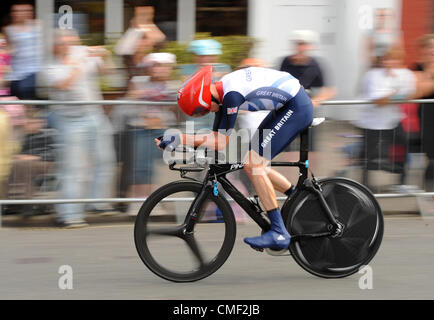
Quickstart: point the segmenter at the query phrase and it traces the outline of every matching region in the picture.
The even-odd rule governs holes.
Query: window
[[[196,32],[207,32],[212,34],[212,36],[237,35],[247,35],[247,0],[196,0]]]
[[[104,32],[105,28],[105,0],[55,0],[55,12],[58,13],[61,6],[68,5],[72,8],[73,14],[73,28],[77,31],[84,42],[90,45],[99,45],[104,44],[104,40],[105,36]],[[58,19],[54,19],[55,23],[54,27],[58,27],[57,23]]]
[[[125,29],[127,29],[131,20],[134,15],[134,7],[139,6],[150,6],[154,7],[154,22],[158,27],[166,36],[166,40],[171,41],[176,40],[177,14],[177,0],[124,0],[124,7],[125,13],[124,17]]]

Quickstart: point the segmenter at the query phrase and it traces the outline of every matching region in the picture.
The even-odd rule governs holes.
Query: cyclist
[[[189,79],[178,92],[178,105],[187,115],[195,117],[203,116],[211,111],[215,113],[215,119],[212,133],[195,135],[179,134],[165,135],[161,140],[155,139],[157,146],[164,149],[172,150],[181,144],[221,150],[226,147],[239,110],[257,111],[262,110],[272,110],[269,114],[259,125],[251,140],[249,150],[244,159],[244,169],[252,182],[257,193],[267,213],[271,223],[271,230],[258,237],[244,238],[245,242],[255,249],[269,248],[276,249],[283,249],[289,247],[290,237],[283,222],[276,198],[275,189],[288,195],[294,191],[294,186],[281,174],[267,166],[271,160],[278,154],[305,128],[313,121],[313,104],[297,79],[288,73],[265,68],[251,67],[235,71],[226,75],[219,81],[211,85],[212,71],[212,66],[207,66],[202,68]]]

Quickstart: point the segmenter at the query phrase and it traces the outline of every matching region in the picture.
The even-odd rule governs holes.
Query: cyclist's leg
[[[288,191],[291,187],[291,182],[285,177],[277,171],[269,167],[265,167],[266,171],[269,178],[274,187],[274,189],[280,192],[284,193]]]
[[[310,99],[302,88],[301,88],[298,94],[285,106],[278,110],[275,114],[271,113],[264,119],[253,136],[249,146],[250,151],[246,156],[244,169],[254,184],[254,180],[258,180],[256,191],[264,189],[268,190],[268,184],[271,183],[278,191],[285,192],[291,187],[291,183],[282,175],[272,168],[268,167],[269,162],[292,142],[302,130],[306,128],[312,122],[313,116],[313,107]],[[264,199],[258,194],[266,209],[272,209],[265,205],[264,201],[268,204],[273,205],[277,203],[270,200],[268,194],[275,196],[274,189],[273,192],[263,192]],[[255,178],[254,170],[259,176],[266,174],[268,179],[260,178]]]
[[[290,143],[292,142],[299,132],[309,125],[312,121],[313,115],[313,107],[310,100],[302,88],[301,92],[287,105],[278,110],[275,115],[272,114],[266,117],[259,127],[252,139],[250,146],[250,150],[246,156],[244,169],[249,176],[262,203],[267,212],[271,222],[271,230],[260,237],[246,238],[245,242],[256,248],[284,248],[288,246],[290,237],[284,225],[277,202],[272,180],[274,178],[275,184],[285,188],[284,183],[286,179],[281,179],[281,176],[274,173],[266,168],[270,161]],[[268,174],[271,173],[271,180]]]
[[[252,183],[255,187],[256,192],[260,198],[266,210],[270,210],[277,207],[277,203],[275,200],[276,196],[274,190],[284,193],[288,191],[291,187],[291,184],[288,179],[278,172],[268,166],[269,161],[262,157],[254,151],[251,150],[245,159],[246,166],[243,168],[248,175]]]
[[[290,236],[285,227],[283,221],[277,202],[276,196],[273,185],[267,173],[266,168],[269,162],[269,161],[253,150],[250,150],[246,156],[244,169],[251,180],[256,192],[258,195],[270,219],[271,225],[271,230],[258,237],[245,238],[244,241],[252,247],[256,249],[268,248],[283,249],[288,247],[290,242]]]
[[[277,203],[276,196],[272,182],[268,176],[266,169],[267,164],[268,165],[269,161],[263,157],[260,156],[256,151],[250,150],[247,154],[244,160],[244,170],[249,177],[264,207],[267,211],[277,208]]]

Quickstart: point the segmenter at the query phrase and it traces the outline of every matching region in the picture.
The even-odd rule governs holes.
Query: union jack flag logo
[[[232,114],[236,114],[238,110],[238,107],[235,107],[231,108],[227,108],[227,113],[228,115]]]

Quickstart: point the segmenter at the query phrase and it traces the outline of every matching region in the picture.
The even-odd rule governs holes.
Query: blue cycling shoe
[[[286,231],[286,234],[282,234],[271,230],[260,236],[256,237],[246,238],[244,240],[245,243],[249,244],[252,248],[256,249],[260,249],[269,248],[277,250],[284,249],[288,248],[290,243],[290,236]]]
[[[244,241],[246,243],[256,250],[260,249],[269,248],[277,250],[284,249],[288,248],[290,243],[290,236],[285,227],[282,219],[281,214],[279,209],[274,209],[276,210],[269,211],[268,214],[271,224],[271,230],[258,237],[245,238]]]

